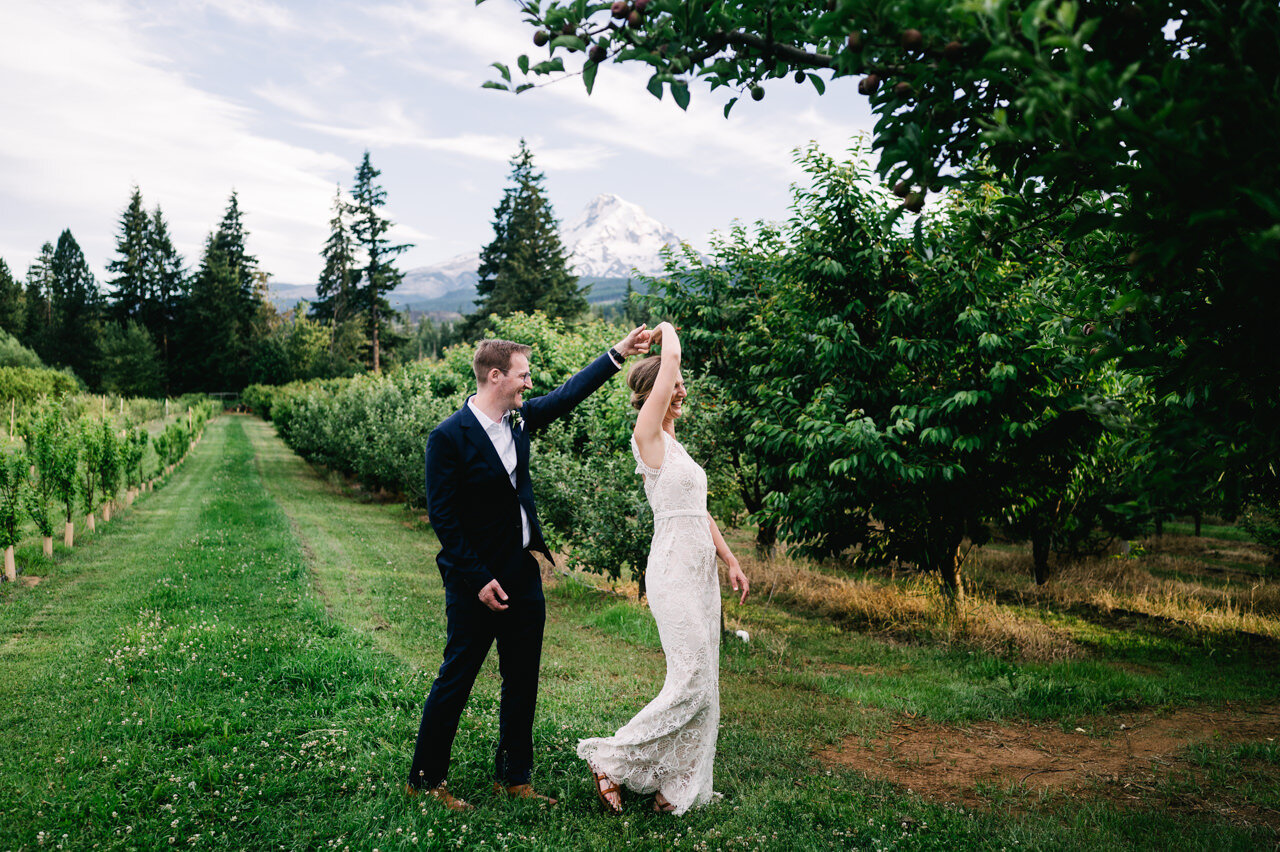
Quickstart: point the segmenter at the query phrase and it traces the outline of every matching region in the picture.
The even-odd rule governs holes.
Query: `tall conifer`
[[[336,326],[348,320],[354,311],[355,287],[358,272],[351,232],[347,220],[350,210],[339,188],[335,193],[333,205],[334,215],[330,222],[331,233],[321,253],[325,262],[317,286],[317,299],[311,307],[312,315],[318,319],[330,321]]]
[[[0,329],[20,339],[25,331],[25,298],[21,283],[14,278],[7,264],[0,257]]]
[[[140,189],[135,185],[128,206],[121,217],[116,250],[118,256],[107,264],[107,269],[116,275],[109,282],[112,286],[108,316],[122,324],[131,319],[140,319],[144,312],[144,306],[151,297],[150,220],[144,208]]]
[[[539,310],[556,317],[574,317],[586,309],[585,288],[578,288],[577,279],[568,268],[568,259],[558,233],[558,224],[543,187],[544,175],[535,169],[531,152],[522,138],[519,150],[512,160],[511,183],[495,211],[494,238],[482,251],[480,257],[477,310],[468,319],[469,331],[475,334],[487,316]]]
[[[174,372],[171,349],[177,329],[182,302],[186,294],[186,274],[184,260],[174,247],[161,208],[157,206],[152,215],[148,231],[150,242],[149,257],[150,269],[148,276],[152,284],[151,296],[144,308],[142,320],[144,326],[151,334],[158,348],[163,367],[161,379],[165,392],[169,391]]]
[[[385,297],[401,282],[402,274],[394,265],[394,257],[410,248],[412,244],[392,244],[387,234],[393,223],[380,212],[386,201],[386,191],[375,182],[382,172],[372,167],[367,150],[356,173],[350,209],[352,218],[351,227],[355,242],[362,255],[363,266],[356,290],[355,309],[363,313],[371,349],[371,368],[375,373],[380,370],[382,344],[388,337],[393,313]]]
[[[69,229],[65,229],[59,237],[52,259],[50,283],[51,322],[49,332],[50,362],[67,366],[92,387],[96,387],[98,358],[104,302],[83,252]]]
[[[39,254],[28,269],[25,299],[25,326],[22,338],[24,343],[36,351],[43,360],[48,360],[49,346],[49,330],[52,323],[52,309],[50,301],[54,248],[51,242],[45,242],[42,247]]]

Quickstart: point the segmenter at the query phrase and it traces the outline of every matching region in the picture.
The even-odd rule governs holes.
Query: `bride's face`
[[[678,375],[667,414],[669,419],[673,420],[678,417],[682,416],[682,405],[687,393],[682,375]]]

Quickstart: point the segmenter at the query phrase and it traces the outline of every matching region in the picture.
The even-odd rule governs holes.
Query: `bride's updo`
[[[627,374],[627,384],[632,389],[631,403],[636,410],[641,409],[652,390],[661,365],[661,357],[655,356],[644,358],[634,363]]]

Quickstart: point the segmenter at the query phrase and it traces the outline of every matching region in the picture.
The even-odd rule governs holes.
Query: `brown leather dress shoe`
[[[410,785],[406,784],[406,792],[411,796],[424,795],[435,799],[448,809],[454,811],[470,811],[474,807],[461,799],[455,797],[447,790],[446,783],[442,783],[436,786],[425,790],[420,790]]]
[[[514,798],[531,799],[536,799],[546,804],[555,805],[558,801],[554,798],[537,793],[529,783],[507,786],[495,781],[493,786],[495,795],[505,794]]]

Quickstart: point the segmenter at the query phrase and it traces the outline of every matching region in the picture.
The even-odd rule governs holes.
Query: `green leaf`
[[[480,85],[483,88],[493,89],[503,91],[510,91],[510,88],[508,84],[502,83],[495,81],[486,81]]]
[[[723,109],[724,116],[726,119],[729,115],[731,109],[739,98],[735,97],[729,100],[725,105]]]
[[[690,101],[690,95],[687,82],[683,80],[675,80],[670,85],[671,93],[678,106],[683,110],[687,110],[688,105]]]
[[[508,66],[499,62],[494,62],[490,65],[497,69],[500,74],[507,82],[511,82],[511,75]]]
[[[517,94],[529,89],[534,88],[534,84],[530,83],[525,83],[518,86],[513,90]]]
[[[589,61],[583,66],[583,79],[587,93],[591,94],[598,67],[597,63]]]
[[[521,72],[527,75],[529,70],[530,61],[528,56],[522,54],[517,59],[517,64]]]
[[[807,76],[810,81],[819,95],[823,95],[825,92],[825,82],[816,74],[810,72]]]
[[[660,100],[663,94],[663,89],[662,82],[659,75],[655,74],[649,79],[647,86],[648,91],[656,98]]]
[[[578,51],[585,49],[585,42],[579,37],[575,35],[559,35],[550,42],[550,48],[563,47],[573,50]]]

